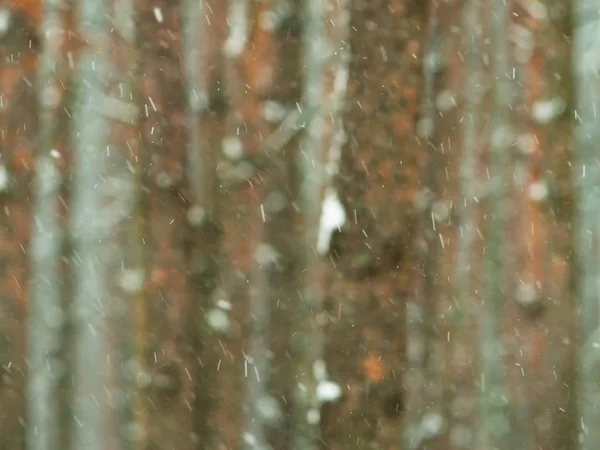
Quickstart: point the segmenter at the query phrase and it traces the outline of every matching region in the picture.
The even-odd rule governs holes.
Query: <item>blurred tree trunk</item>
[[[303,18],[302,61],[304,73],[301,108],[311,112],[294,156],[293,167],[297,184],[295,190],[297,197],[295,220],[303,247],[298,253],[296,271],[298,291],[292,311],[293,319],[290,340],[290,349],[292,360],[292,378],[291,448],[300,450],[318,448],[322,439],[320,431],[322,408],[325,403],[338,401],[342,394],[341,386],[329,378],[325,357],[326,334],[329,320],[326,311],[326,300],[330,263],[327,257],[331,251],[331,242],[335,233],[340,231],[346,224],[346,213],[335,186],[335,178],[338,174],[343,147],[346,141],[343,119],[349,73],[350,47],[349,40],[349,3],[345,1],[331,1],[321,2],[309,0],[303,2]]]
[[[319,447],[320,404],[317,391],[319,382],[324,381],[325,369],[323,358],[324,339],[323,304],[324,288],[323,271],[319,263],[318,239],[319,235],[319,224],[325,184],[325,151],[323,137],[327,114],[324,100],[326,67],[327,59],[332,57],[334,50],[327,39],[326,7],[329,3],[319,0],[304,0],[301,14],[303,26],[303,87],[301,108],[307,108],[315,111],[315,115],[309,119],[296,155],[298,179],[298,218],[302,237],[302,244],[297,271],[298,283],[298,297],[295,301],[293,329],[290,341],[290,351],[293,364],[292,374],[293,382],[291,437],[291,449],[296,450],[311,450]]]
[[[405,380],[408,387],[403,443],[406,449],[418,449],[440,434],[443,429],[445,419],[442,414],[441,380],[444,350],[447,340],[438,326],[437,310],[440,306],[440,256],[443,249],[442,222],[436,213],[443,201],[441,189],[441,170],[444,165],[445,139],[441,139],[440,125],[443,118],[438,114],[436,100],[446,57],[442,47],[446,30],[443,24],[443,6],[436,0],[428,2],[427,15],[426,45],[422,59],[422,82],[420,118],[416,126],[416,137],[421,148],[420,175],[423,185],[417,207],[421,213],[418,235],[413,242],[418,261],[414,290],[415,294],[407,303],[406,344],[407,348]]]
[[[124,399],[112,398],[111,408],[115,411],[108,426],[111,430],[118,430],[127,442],[114,441],[113,446],[129,446],[137,450],[147,450],[148,446],[150,403],[147,399],[147,390],[150,378],[147,357],[147,340],[149,333],[148,310],[144,288],[147,278],[146,255],[144,240],[146,227],[143,206],[144,184],[148,170],[149,157],[141,145],[140,121],[141,117],[140,58],[139,51],[140,41],[135,20],[134,0],[114,0],[109,4],[110,32],[109,36],[111,68],[106,91],[112,106],[108,148],[110,159],[104,179],[114,190],[109,213],[116,215],[110,233],[110,253],[107,260],[110,319],[109,355],[121,364],[111,365],[110,385],[114,391],[113,396],[125,390]]]
[[[513,4],[508,37],[511,43],[511,112],[512,142],[510,156],[513,169],[507,221],[510,230],[519,230],[507,240],[508,274],[517,274],[509,278],[505,290],[511,293],[508,297],[506,340],[506,374],[514,420],[513,436],[527,448],[544,447],[572,448],[573,423],[577,421],[574,405],[574,368],[573,333],[574,309],[567,268],[573,247],[572,229],[572,187],[570,159],[572,120],[567,112],[571,97],[572,82],[569,2],[555,1],[551,2],[517,2]]]
[[[126,359],[125,347],[133,336],[125,332],[132,295],[139,294],[143,286],[143,272],[139,250],[139,241],[129,241],[138,228],[130,228],[138,219],[134,216],[139,194],[134,175],[140,170],[137,122],[138,113],[134,83],[136,62],[135,39],[131,3],[108,4],[94,0],[80,4],[78,8],[78,33],[87,44],[80,53],[75,81],[75,104],[72,142],[74,154],[71,221],[74,261],[72,265],[74,322],[73,399],[72,445],[76,448],[123,448],[122,431],[127,431],[129,439],[137,441],[145,431],[126,421],[124,430],[120,430],[124,417],[126,400],[122,396],[124,376],[120,368]],[[140,371],[133,369],[133,378],[139,380]],[[136,403],[136,418],[141,418],[139,412],[140,405]]]
[[[147,441],[149,446],[160,448],[176,447],[182,450],[197,448],[199,438],[194,423],[198,411],[195,396],[199,374],[194,335],[190,333],[190,324],[195,307],[192,296],[189,261],[191,248],[188,210],[195,204],[186,178],[188,165],[188,134],[189,122],[186,87],[184,83],[185,64],[182,53],[182,26],[181,3],[177,1],[158,0],[154,2],[136,1],[136,21],[139,44],[139,80],[141,117],[139,121],[142,155],[147,170],[143,171],[143,192],[144,232],[141,242],[145,250],[146,272],[144,287],[148,331],[144,343],[144,361],[149,372],[144,393],[148,414]]]
[[[77,10],[78,34],[90,45],[81,53],[75,78],[75,106],[72,142],[74,154],[72,201],[71,210],[71,236],[74,256],[73,273],[73,309],[74,315],[73,352],[73,389],[72,444],[74,449],[85,448],[100,450],[104,448],[108,405],[103,386],[108,386],[110,369],[107,364],[109,325],[107,317],[109,313],[106,292],[108,250],[105,245],[113,228],[109,222],[112,215],[104,203],[112,198],[101,192],[111,187],[104,178],[109,162],[109,121],[101,107],[108,82],[109,66],[108,5],[103,0],[91,0],[80,3]]]
[[[218,380],[217,374],[220,361],[215,349],[218,345],[209,318],[227,314],[226,306],[213,298],[218,291],[219,281],[219,255],[222,251],[221,231],[217,215],[217,181],[214,153],[210,148],[217,134],[209,128],[210,122],[211,96],[209,91],[208,70],[210,66],[209,49],[217,39],[205,19],[212,10],[211,5],[206,1],[183,0],[181,6],[184,17],[182,34],[183,40],[183,52],[184,80],[187,96],[188,132],[187,167],[186,178],[190,203],[186,212],[190,236],[190,250],[188,263],[190,272],[188,281],[192,303],[188,329],[192,341],[195,365],[196,379],[194,390],[194,439],[197,449],[211,448],[215,445],[216,431],[213,423],[217,405],[215,392]]]
[[[61,133],[58,128],[60,114],[59,109],[65,98],[63,85],[65,60],[62,31],[67,8],[59,1],[48,1],[45,5],[43,27],[43,53],[39,62],[37,92],[41,118],[34,190],[35,202],[33,237],[30,245],[31,269],[31,295],[28,326],[28,356],[29,362],[27,392],[28,425],[27,430],[27,448],[31,450],[58,450],[63,445],[60,441],[61,399],[59,395],[59,384],[66,368],[65,363],[62,359],[62,332],[65,316],[63,308],[63,282],[61,278],[60,261],[62,254],[62,233],[58,218],[62,176],[58,167],[60,154],[56,148]]]
[[[506,3],[496,2],[491,10],[491,33],[493,58],[494,99],[491,128],[491,152],[488,164],[490,201],[485,255],[483,257],[482,317],[479,323],[480,331],[480,356],[481,378],[480,382],[481,446],[486,449],[510,449],[518,445],[513,440],[511,420],[508,414],[508,394],[505,378],[505,349],[503,344],[506,297],[507,255],[504,244],[507,237],[506,219],[507,189],[509,167],[508,151],[510,130],[509,109],[511,102],[511,88],[508,72],[507,24],[509,13],[509,8]]]
[[[28,263],[32,263],[32,257],[27,251],[30,245],[30,232],[33,228],[30,205],[34,180],[35,157],[32,143],[36,141],[38,126],[36,81],[37,75],[37,44],[30,34],[32,28],[23,22],[23,14],[15,9],[13,4],[0,4],[0,13],[5,25],[0,31],[0,150],[2,157],[0,163],[0,207],[4,213],[0,217],[0,248],[1,252],[0,277],[3,287],[0,293],[0,405],[0,447],[25,449],[26,422],[26,396],[27,364],[26,353],[28,333],[26,327],[27,321],[29,285]]]
[[[597,75],[600,64],[600,60],[597,52],[599,23],[597,18],[590,15],[600,7],[598,0],[583,0],[576,3],[574,14],[575,24],[573,65],[577,86],[575,115],[576,123],[576,144],[577,164],[575,174],[578,185],[578,222],[577,229],[578,239],[579,287],[578,291],[579,301],[578,313],[580,317],[579,380],[579,449],[588,450],[595,448],[600,438],[600,429],[597,425],[600,421],[600,376],[599,340],[600,328],[599,318],[600,302],[598,284],[598,275],[600,271],[600,262],[598,255],[600,224],[600,168],[597,163],[597,145],[600,139],[600,125],[597,112],[600,87]]]
[[[269,17],[273,20],[275,1],[254,2],[246,0],[231,0],[228,5],[229,34],[224,44],[226,88],[229,99],[229,108],[222,145],[222,154],[218,166],[225,186],[220,218],[226,228],[226,241],[232,264],[225,275],[225,290],[234,303],[233,316],[240,325],[242,341],[234,347],[243,368],[241,403],[243,413],[239,439],[241,448],[269,449],[268,432],[275,421],[280,419],[279,402],[270,395],[267,389],[271,372],[270,363],[270,316],[273,297],[272,273],[279,256],[266,231],[272,216],[265,202],[273,187],[270,161],[262,159],[264,142],[271,133],[271,127],[265,115],[265,104],[271,93],[278,63],[275,48],[276,22],[270,22]]]
[[[479,315],[477,292],[481,284],[481,267],[482,244],[480,231],[481,227],[481,166],[482,155],[486,147],[486,124],[491,86],[488,66],[490,54],[485,40],[489,35],[486,29],[485,8],[480,0],[466,0],[460,9],[460,17],[456,22],[462,30],[456,56],[451,52],[448,59],[448,78],[457,80],[446,88],[451,92],[459,85],[458,110],[455,116],[458,136],[449,142],[460,149],[450,161],[449,171],[456,184],[457,195],[452,203],[456,205],[450,217],[454,225],[455,232],[448,249],[451,259],[447,264],[451,266],[449,277],[453,281],[449,287],[452,303],[447,309],[448,323],[448,346],[445,395],[445,410],[449,416],[446,440],[448,447],[453,449],[468,448],[478,440],[477,402],[478,370],[476,354],[478,349],[477,335]],[[442,308],[438,312],[445,315]]]

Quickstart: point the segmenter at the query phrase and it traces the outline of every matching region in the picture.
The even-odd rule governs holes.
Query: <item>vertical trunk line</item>
[[[38,81],[38,103],[41,113],[41,127],[34,185],[35,204],[34,215],[35,226],[31,243],[31,298],[28,328],[29,334],[28,351],[29,365],[26,397],[28,415],[27,450],[59,450],[63,445],[59,437],[60,423],[59,392],[61,359],[62,329],[64,322],[59,264],[62,247],[62,233],[58,221],[58,200],[60,192],[62,177],[55,161],[54,147],[58,132],[56,126],[56,113],[63,100],[63,92],[59,86],[62,73],[58,68],[65,62],[59,34],[63,25],[63,20],[60,1],[48,0],[44,6],[44,19],[42,25],[43,52],[39,62]]]
[[[583,450],[593,450],[600,440],[600,429],[596,424],[600,423],[600,379],[598,375],[600,368],[600,354],[597,345],[600,333],[599,321],[600,299],[597,281],[600,265],[598,253],[600,226],[600,168],[597,163],[597,144],[600,140],[600,125],[597,112],[600,89],[597,77],[600,62],[597,52],[596,38],[600,24],[597,17],[590,17],[598,8],[598,0],[581,0],[575,2],[574,25],[574,47],[573,67],[577,89],[575,114],[576,126],[576,148],[578,163],[575,175],[578,185],[578,222],[577,226],[578,280],[578,308],[580,332],[580,341],[578,369],[579,444],[578,449]]]
[[[505,379],[505,350],[502,343],[505,309],[506,264],[507,260],[504,245],[506,226],[506,186],[508,170],[508,152],[509,144],[507,138],[509,129],[508,110],[512,94],[508,79],[507,48],[507,30],[508,6],[502,2],[496,2],[491,9],[492,17],[492,37],[494,55],[494,78],[495,82],[492,125],[490,165],[491,187],[488,237],[484,259],[483,307],[480,325],[480,353],[481,375],[480,395],[482,446],[486,449],[513,449],[517,444],[511,441],[512,428],[508,410],[508,394]]]
[[[107,83],[108,62],[106,55],[108,48],[107,23],[108,11],[107,4],[101,0],[87,0],[78,4],[77,31],[82,39],[90,43],[80,54],[75,81],[76,110],[72,140],[74,155],[73,196],[71,211],[71,233],[74,244],[74,253],[77,260],[73,267],[74,289],[74,373],[72,429],[73,449],[102,450],[105,434],[103,413],[106,395],[103,389],[107,375],[107,346],[106,265],[106,231],[99,216],[101,209],[101,197],[96,187],[103,184],[102,178],[108,163],[108,121],[97,109],[103,97]]]

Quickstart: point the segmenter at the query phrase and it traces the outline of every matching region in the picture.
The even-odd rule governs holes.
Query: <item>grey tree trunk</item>
[[[150,402],[147,393],[150,380],[147,353],[150,331],[148,327],[148,306],[144,288],[146,281],[145,220],[143,208],[143,190],[149,158],[141,144],[140,113],[141,107],[140,45],[134,14],[135,0],[112,0],[110,4],[109,27],[110,51],[107,56],[111,71],[107,80],[105,103],[111,105],[109,117],[108,165],[102,178],[105,186],[100,191],[103,202],[100,214],[109,219],[107,223],[106,257],[107,317],[107,349],[111,359],[108,369],[107,386],[110,402],[107,414],[106,435],[105,446],[118,448],[130,444],[134,450],[147,450],[149,443]],[[118,392],[126,392],[124,399],[118,399]]]
[[[515,448],[517,444],[511,441],[511,423],[508,414],[508,391],[505,381],[505,350],[502,343],[506,301],[506,265],[508,261],[505,249],[506,227],[508,192],[506,186],[509,182],[509,131],[510,81],[508,77],[507,21],[510,9],[504,2],[495,2],[491,9],[492,17],[492,37],[494,57],[494,96],[491,143],[491,153],[489,166],[490,180],[490,208],[488,236],[484,258],[483,301],[480,324],[480,361],[481,369],[480,392],[482,448],[491,450]]]
[[[487,70],[483,64],[484,55],[483,8],[480,0],[468,0],[463,7],[463,34],[462,38],[465,48],[463,65],[465,72],[462,95],[464,102],[464,117],[461,123],[462,143],[459,167],[459,194],[457,208],[460,213],[460,222],[457,233],[458,245],[453,290],[453,312],[450,317],[450,337],[448,358],[451,362],[452,401],[475,405],[477,401],[477,374],[473,372],[474,358],[468,358],[470,366],[461,371],[456,365],[460,361],[465,359],[463,355],[476,352],[477,348],[473,341],[474,329],[478,321],[475,295],[478,260],[476,244],[476,235],[478,227],[478,216],[477,201],[479,180],[477,170],[481,156],[482,130],[485,97],[486,93],[483,86],[486,81]],[[450,421],[449,442],[453,449],[475,444],[477,433],[476,413],[467,413],[452,417]]]
[[[31,245],[31,298],[28,329],[29,333],[28,353],[29,365],[27,391],[27,407],[28,413],[27,450],[59,450],[61,446],[59,433],[60,401],[58,390],[60,379],[66,368],[60,357],[64,319],[59,261],[62,253],[62,232],[58,223],[58,201],[62,178],[56,163],[57,151],[53,148],[57,136],[57,111],[63,100],[60,67],[65,65],[60,42],[60,33],[63,26],[61,0],[49,0],[45,3],[43,28],[44,50],[39,64],[38,85],[38,102],[41,113],[41,131],[39,136],[37,169],[35,177],[34,194],[36,198],[34,216],[35,225]]]
[[[220,363],[220,356],[214,349],[215,344],[211,329],[206,322],[206,314],[214,313],[213,293],[218,285],[218,273],[217,254],[222,250],[220,234],[216,225],[216,178],[214,169],[214,155],[210,150],[211,135],[205,124],[209,103],[206,70],[207,65],[206,48],[214,37],[210,28],[204,26],[205,17],[211,6],[202,0],[182,0],[181,4],[184,18],[182,34],[183,38],[183,60],[187,97],[188,130],[187,169],[186,178],[190,191],[190,205],[187,214],[190,229],[194,236],[189,260],[191,275],[189,282],[193,303],[189,320],[189,328],[197,356],[197,366],[195,372],[203,374],[195,379],[195,398],[194,425],[198,448],[208,448],[213,445],[214,431],[210,421],[215,412],[215,393],[217,368]]]
[[[123,325],[129,304],[128,294],[141,290],[143,273],[131,272],[125,254],[128,225],[123,222],[131,217],[135,196],[134,173],[137,166],[128,159],[137,156],[135,137],[132,141],[119,127],[113,129],[113,123],[123,123],[130,128],[139,114],[132,103],[130,71],[119,72],[110,59],[120,57],[122,61],[131,61],[132,55],[115,46],[118,32],[126,40],[133,37],[133,23],[127,13],[117,14],[121,7],[131,14],[132,8],[121,2],[112,9],[104,0],[90,0],[79,3],[77,21],[79,34],[86,42],[78,62],[75,83],[74,123],[72,137],[74,156],[71,215],[71,236],[73,244],[73,387],[72,444],[75,449],[90,449],[121,448],[123,444],[118,426],[122,423],[123,399],[119,395],[123,375],[119,367],[123,359],[122,344],[128,339],[117,325]]]
[[[196,203],[197,213],[201,219],[205,217],[206,210],[211,197],[210,192],[207,192],[205,179],[209,171],[206,150],[202,144],[202,138],[199,120],[206,111],[208,104],[208,96],[201,64],[203,60],[201,52],[201,40],[203,36],[203,26],[204,19],[202,15],[204,8],[202,0],[182,0],[182,9],[184,17],[183,30],[183,52],[186,80],[187,99],[189,119],[188,179],[193,192],[193,196]]]
[[[314,284],[313,271],[316,263],[315,246],[317,242],[321,195],[324,184],[324,171],[321,136],[323,132],[322,102],[324,91],[325,64],[327,44],[325,40],[325,3],[321,0],[304,0],[304,11],[304,105],[317,111],[316,116],[309,122],[297,157],[298,171],[301,177],[299,206],[303,222],[304,240],[304,253],[301,257],[301,269],[297,273],[301,274],[299,298],[294,313],[294,326],[290,343],[293,362],[293,379],[292,450],[312,450],[318,448],[320,416],[320,407],[317,395],[318,380],[315,365],[322,359],[323,333],[317,321],[317,317],[321,309],[320,286]]]
[[[443,367],[443,358],[435,357],[445,354],[442,350],[447,341],[446,337],[441,338],[436,334],[436,312],[438,296],[436,290],[439,283],[436,279],[438,273],[440,236],[432,206],[439,200],[439,170],[443,165],[438,148],[439,124],[438,113],[435,102],[437,91],[436,81],[442,69],[442,49],[440,45],[443,41],[439,21],[440,8],[437,0],[430,0],[428,4],[427,40],[422,59],[422,86],[420,119],[417,125],[417,135],[422,147],[421,177],[423,184],[421,195],[423,200],[420,206],[419,228],[415,243],[418,261],[414,293],[407,302],[406,346],[407,350],[407,368],[404,379],[408,389],[406,413],[403,430],[403,446],[407,449],[416,449],[421,447],[430,439],[437,437],[443,428],[443,420],[439,410],[441,405],[439,399],[435,398],[443,390],[430,387],[439,382],[439,369]],[[440,424],[432,427],[425,426],[426,423]]]
[[[577,89],[575,117],[576,121],[576,150],[578,158],[578,165],[574,175],[578,181],[578,234],[579,282],[578,290],[579,302],[578,308],[581,337],[581,344],[579,358],[579,450],[591,450],[596,448],[600,438],[600,371],[600,292],[597,281],[600,268],[598,253],[600,242],[600,168],[597,163],[597,146],[600,141],[600,122],[597,109],[600,98],[600,83],[597,75],[600,68],[600,57],[598,53],[600,22],[594,13],[600,9],[600,0],[581,0],[575,3],[574,23],[575,27],[573,67]]]

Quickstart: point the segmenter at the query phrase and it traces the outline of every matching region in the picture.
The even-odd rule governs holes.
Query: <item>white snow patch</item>
[[[313,363],[313,374],[316,380],[323,381],[327,379],[327,370],[325,362],[322,360],[318,360]]]
[[[172,186],[174,182],[172,177],[169,174],[165,172],[161,172],[157,174],[156,178],[156,182],[159,187],[163,189],[166,189]]]
[[[10,179],[9,173],[6,167],[2,164],[0,164],[0,192],[4,192],[7,191],[9,187]]]
[[[427,413],[423,418],[420,425],[420,433],[423,440],[427,440],[432,438],[440,434],[444,426],[444,420],[442,416],[438,413]]]
[[[333,88],[335,93],[337,94],[338,100],[342,101],[345,96],[347,90],[347,86],[349,78],[349,67],[348,69],[349,51],[343,52],[342,50],[342,60],[344,63],[339,65],[335,75],[334,84]],[[335,105],[339,107],[341,105]]]
[[[520,283],[516,293],[516,299],[521,305],[526,306],[535,306],[541,301],[541,297],[538,291],[533,284],[529,283]]]
[[[223,139],[222,146],[223,154],[230,159],[235,160],[240,159],[243,155],[243,145],[241,139],[235,136],[228,136]]]
[[[255,261],[262,266],[275,263],[281,255],[277,251],[272,245],[266,243],[262,243],[257,246],[254,256]]]
[[[144,282],[144,275],[142,269],[125,269],[121,276],[121,288],[126,292],[130,294],[138,293],[142,290]]]
[[[522,153],[527,155],[533,153],[536,147],[537,140],[535,135],[532,133],[526,133],[518,136],[517,140],[517,144],[519,149]]]
[[[337,400],[341,397],[342,391],[340,385],[334,382],[325,380],[319,383],[317,387],[317,397],[319,401],[323,403],[328,402],[333,402]]]
[[[441,92],[437,95],[436,102],[436,106],[439,111],[444,112],[448,111],[457,106],[457,102],[454,94],[451,90],[447,89]]]
[[[553,99],[536,102],[533,106],[532,114],[534,119],[541,124],[547,124],[549,123],[558,117],[565,111],[566,107],[566,103],[564,99],[558,97]]]
[[[226,333],[229,329],[230,323],[229,318],[226,312],[221,309],[215,309],[210,310],[207,315],[207,321],[210,327],[216,331],[222,333]]]
[[[271,100],[268,100],[263,103],[263,117],[268,121],[272,123],[278,122],[284,119],[286,114],[286,110],[284,106],[279,102]]]
[[[252,447],[255,447],[258,443],[256,437],[252,434],[246,431],[243,434],[243,439],[245,443]]]
[[[288,203],[288,201],[284,193],[280,191],[271,191],[265,200],[264,205],[265,211],[268,213],[278,213],[284,210]]]
[[[44,87],[42,91],[41,99],[42,99],[43,106],[52,109],[57,108],[60,103],[61,97],[61,93],[57,87],[53,84],[49,84]]]
[[[332,188],[327,188],[322,207],[317,244],[317,252],[323,256],[329,252],[332,234],[336,230],[341,230],[341,227],[346,224],[347,218],[345,211],[336,191]]]
[[[219,308],[225,311],[230,311],[232,308],[232,306],[230,302],[224,299],[219,299],[216,303]]]
[[[10,27],[12,20],[12,16],[11,11],[7,8],[4,8],[0,9],[0,36],[2,36],[7,33]]]
[[[276,12],[272,11],[266,11],[259,15],[259,24],[260,28],[264,31],[271,32],[276,30],[279,25],[281,20],[279,16]]]
[[[547,20],[548,16],[548,11],[546,7],[543,3],[538,0],[527,0],[522,2],[524,7],[527,11],[534,19],[539,21],[543,21]]]
[[[318,313],[315,318],[317,325],[321,327],[325,327],[329,322],[329,317],[327,313],[321,312],[322,313]]]
[[[442,201],[437,201],[439,202],[434,203],[432,207],[432,215],[437,223],[441,223],[447,220],[450,214],[450,209],[447,203]]]
[[[142,369],[142,370],[137,371],[135,375],[135,381],[137,386],[143,389],[149,387],[152,381],[152,378],[150,374],[146,371]]]
[[[427,117],[423,117],[418,121],[417,126],[417,134],[422,137],[428,137],[432,135],[434,127],[434,123],[431,119]]]
[[[543,181],[536,181],[538,182],[531,183],[528,189],[528,193],[529,199],[535,202],[541,202],[547,199],[548,195],[548,188],[547,184]]]
[[[416,193],[413,199],[413,204],[418,210],[423,211],[432,203],[434,196],[432,192],[429,188],[425,187],[423,189]]]
[[[161,8],[157,7],[154,7],[153,10],[154,15],[157,22],[162,24],[164,20],[164,17]]]
[[[187,218],[191,225],[196,226],[200,226],[203,222],[206,215],[204,208],[199,205],[194,205],[188,209],[187,214]]]
[[[230,32],[229,36],[224,46],[224,50],[227,56],[232,57],[238,56],[244,51],[247,41],[249,32],[248,28],[246,6],[244,1],[236,1],[230,7],[228,22]]]
[[[319,410],[313,408],[309,410],[307,414],[307,418],[306,418],[309,424],[314,425],[318,424],[320,420],[320,414]]]
[[[272,424],[277,422],[281,419],[282,415],[280,407],[278,401],[273,397],[269,395],[265,395],[257,400],[257,410],[260,416],[268,423]]]

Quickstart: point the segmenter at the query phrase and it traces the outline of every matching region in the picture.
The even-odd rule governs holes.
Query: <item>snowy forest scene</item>
[[[0,0],[0,450],[600,450],[600,104],[600,0]]]

